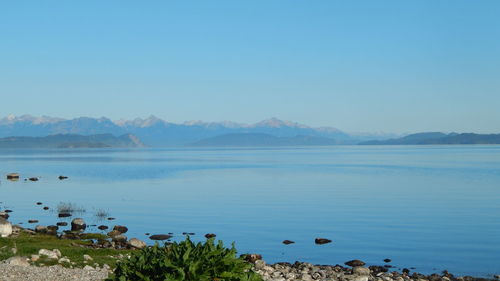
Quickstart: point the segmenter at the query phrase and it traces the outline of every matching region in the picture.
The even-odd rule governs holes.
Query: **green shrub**
[[[154,281],[164,280],[209,281],[261,281],[261,276],[250,270],[251,265],[242,259],[235,256],[237,252],[233,244],[230,249],[224,247],[222,241],[219,241],[217,245],[214,242],[214,238],[209,239],[204,243],[193,243],[188,236],[185,241],[161,247],[157,244],[150,248],[145,248],[138,252],[133,254],[131,258],[118,262],[114,275],[110,280],[119,281],[131,281],[135,280]]]

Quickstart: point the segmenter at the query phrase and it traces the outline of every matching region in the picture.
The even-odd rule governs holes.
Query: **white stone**
[[[265,261],[261,260],[257,260],[256,262],[255,260],[255,269],[258,270],[262,270],[266,265]]]
[[[27,258],[18,256],[14,256],[6,260],[5,263],[6,263],[13,266],[20,266],[25,267],[29,266],[29,264],[27,260]]]
[[[130,246],[134,248],[141,249],[146,247],[147,246],[145,242],[140,240],[136,238],[132,238],[126,243]]]
[[[87,270],[94,270],[94,268],[88,265],[87,265],[82,269]]]
[[[64,258],[60,258],[58,261],[58,263],[71,263],[70,259],[66,257],[62,257]]]
[[[40,258],[40,256],[38,255],[31,255],[31,261],[34,262],[38,261]]]
[[[40,249],[38,253],[41,256],[45,256],[50,259],[59,259],[59,256],[55,252],[45,249]]]
[[[365,267],[357,266],[352,269],[353,273],[354,274],[363,276],[366,275],[370,275],[370,269]]]
[[[10,236],[12,233],[12,227],[11,223],[6,220],[2,217],[0,217],[0,237],[4,237],[3,238]]]
[[[358,277],[357,277],[351,280],[354,281],[368,281],[368,276],[360,276]]]
[[[84,261],[91,261],[94,259],[92,257],[86,254],[84,255],[83,256]]]
[[[52,252],[56,254],[59,259],[60,257],[61,259],[62,255],[59,249],[53,249]]]

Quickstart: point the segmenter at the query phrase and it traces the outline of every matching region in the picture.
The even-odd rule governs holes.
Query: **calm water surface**
[[[262,253],[267,262],[299,260],[323,264],[340,264],[355,257],[370,264],[383,264],[382,259],[390,258],[395,268],[416,267],[416,271],[430,273],[447,269],[453,273],[486,276],[500,273],[500,146],[385,146],[381,147],[337,146],[325,148],[219,149],[70,150],[0,150],[0,209],[12,208],[11,221],[27,225],[27,219],[39,219],[41,224],[55,224],[58,220],[55,211],[45,211],[34,203],[40,201],[53,209],[61,202],[69,202],[85,207],[86,213],[80,215],[90,224],[111,224],[94,216],[98,209],[107,210],[116,220],[111,223],[129,226],[127,236],[147,240],[145,233],[176,233],[175,239],[183,239],[182,232],[195,232],[194,240],[202,240],[204,233],[214,233],[227,243],[234,241],[240,252]],[[39,176],[40,182],[11,182],[4,179],[4,174],[17,171],[24,177]],[[314,244],[315,237],[331,238],[333,243],[319,246]],[[280,243],[286,238],[297,243],[286,246]],[[58,175],[69,175],[69,180],[59,181]]]

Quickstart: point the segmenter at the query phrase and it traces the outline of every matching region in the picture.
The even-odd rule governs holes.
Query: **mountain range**
[[[218,122],[189,121],[180,124],[169,122],[153,116],[145,119],[139,118],[131,120],[123,120],[113,121],[105,117],[99,118],[82,117],[71,119],[67,119],[44,116],[36,117],[30,115],[16,116],[10,115],[0,120],[0,137],[22,136],[37,137],[59,134],[70,134],[87,135],[110,134],[117,136],[128,134],[132,134],[142,141],[145,145],[153,147],[170,146],[182,146],[196,143],[202,140],[223,135],[242,134],[267,134],[275,137],[290,138],[298,136],[303,136],[332,139],[328,141],[337,144],[354,144],[364,140],[381,139],[386,139],[393,135],[378,135],[362,134],[352,135],[332,127],[323,127],[315,128],[305,125],[289,121],[285,121],[275,118],[270,118],[254,124],[244,124],[227,121]]]
[[[451,144],[500,144],[500,134],[485,134],[463,133],[462,134],[454,133],[447,134],[439,132],[429,132],[423,133],[412,134],[399,138],[384,140],[375,140],[358,143],[361,145],[428,145]]]
[[[66,119],[46,116],[36,117],[30,115],[16,116],[10,115],[0,120],[0,147],[28,147],[139,147],[143,146],[156,147],[179,146],[284,146],[357,144],[368,145],[412,145],[435,144],[500,144],[500,134],[467,134],[432,132],[420,133],[403,136],[384,134],[350,134],[333,127],[312,127],[299,123],[272,118],[253,124],[244,124],[227,121],[219,122],[188,121],[180,124],[165,121],[154,116],[144,119],[123,120],[113,121],[105,117],[99,118],[82,117],[71,119]]]

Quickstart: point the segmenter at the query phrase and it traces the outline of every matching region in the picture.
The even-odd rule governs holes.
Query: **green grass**
[[[112,268],[115,268],[117,257],[119,255],[125,255],[134,251],[132,250],[100,249],[89,248],[77,246],[88,244],[89,240],[70,240],[58,239],[57,237],[46,235],[32,235],[25,233],[21,233],[18,237],[0,238],[0,260],[4,260],[15,255],[11,251],[12,248],[17,248],[17,256],[25,256],[29,258],[32,254],[38,254],[39,249],[46,249],[50,250],[57,249],[61,250],[62,256],[68,257],[71,261],[76,263],[73,267],[82,267],[88,264],[92,266],[96,263],[100,265],[107,264]],[[54,260],[41,259],[34,264],[39,265],[51,265],[58,263]],[[91,239],[104,238],[103,234],[86,234],[86,239]],[[82,256],[86,254],[90,256],[94,259],[85,264]],[[71,266],[68,264],[63,264],[63,266]]]

